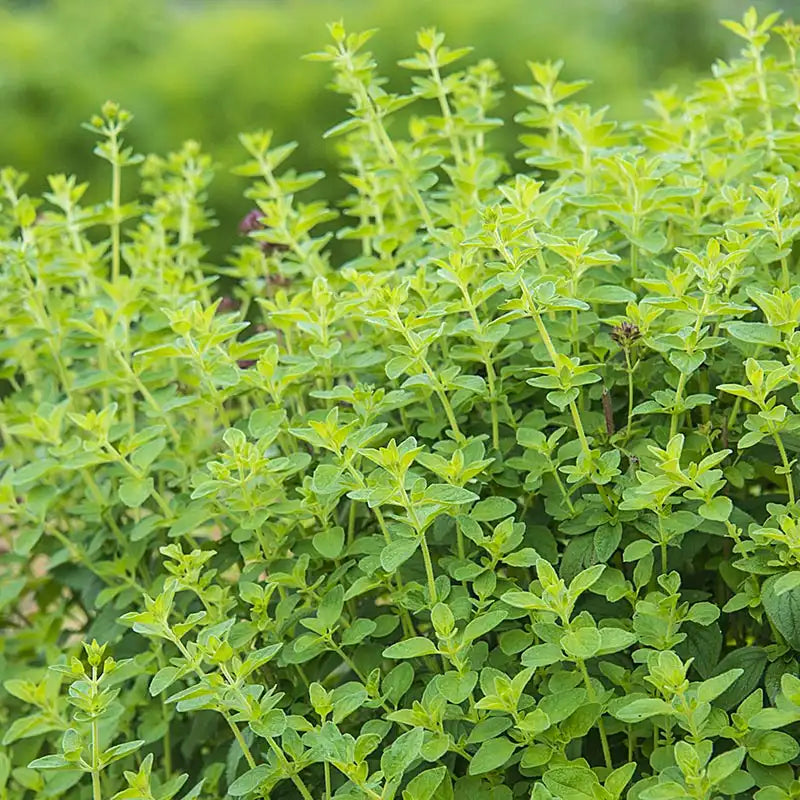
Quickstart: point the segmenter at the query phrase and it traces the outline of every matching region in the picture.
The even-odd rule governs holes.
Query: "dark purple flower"
[[[265,227],[261,220],[262,216],[261,211],[257,209],[252,209],[242,220],[239,225],[239,232],[243,235],[248,235],[256,231],[264,230]],[[275,252],[284,251],[288,249],[286,245],[265,240],[261,240],[257,243],[264,254],[269,255]]]
[[[240,307],[241,303],[237,300],[231,297],[226,296],[221,299],[217,308],[218,313],[224,313],[234,311]]]
[[[263,224],[261,222],[261,212],[257,209],[252,209],[242,220],[239,225],[239,232],[244,235],[248,234],[256,230],[263,229]]]
[[[619,345],[625,349],[630,348],[636,340],[640,339],[641,333],[639,327],[633,323],[628,321],[624,321],[613,328],[611,332],[611,338]]]

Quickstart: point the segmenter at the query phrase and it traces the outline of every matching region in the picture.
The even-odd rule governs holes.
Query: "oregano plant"
[[[41,198],[25,193],[25,176],[9,167],[1,171],[0,516],[0,670],[3,680],[0,798],[92,800],[334,800],[664,800],[800,798],[800,518],[796,465],[800,436],[800,26],[752,11],[725,24],[744,46],[738,59],[718,63],[690,92],[655,91],[646,121],[623,125],[579,101],[585,82],[566,79],[561,63],[530,63],[531,85],[518,87],[521,151],[511,155],[492,148],[501,83],[496,67],[430,29],[420,31],[405,86],[387,86],[366,48],[371,35],[330,25],[331,44],[309,57],[329,67],[347,115],[325,134],[337,144],[343,174],[326,178],[265,130],[243,135],[242,186],[251,207],[223,264],[211,260],[203,235],[216,223],[207,201],[214,163],[195,141],[164,157],[138,155],[132,114],[109,102],[88,125],[109,168],[109,201],[91,206],[77,177],[55,174]],[[348,190],[339,205],[321,202],[313,187],[341,179]]]

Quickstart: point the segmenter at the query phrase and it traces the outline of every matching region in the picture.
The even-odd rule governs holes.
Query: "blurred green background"
[[[107,98],[119,101],[136,115],[129,139],[138,152],[167,152],[187,138],[198,139],[221,167],[210,196],[221,223],[215,241],[230,240],[232,229],[248,208],[241,196],[243,183],[228,172],[241,158],[236,132],[264,127],[275,129],[277,140],[299,140],[304,167],[336,172],[332,143],[322,141],[320,133],[344,117],[345,99],[327,90],[327,66],[300,61],[302,55],[327,42],[326,21],[343,18],[349,29],[381,28],[371,47],[394,88],[405,89],[408,76],[394,64],[415,49],[414,31],[433,24],[447,33],[450,45],[473,45],[476,57],[491,57],[498,63],[506,81],[502,115],[508,120],[525,102],[511,91],[513,84],[530,82],[525,61],[564,58],[567,79],[590,78],[594,83],[582,97],[595,105],[610,105],[611,115],[626,120],[643,115],[647,90],[673,84],[686,85],[718,57],[729,57],[739,45],[718,23],[719,17],[739,17],[749,2],[733,0],[287,0],[0,0],[0,163],[13,165],[31,174],[30,191],[41,191],[50,172],[74,173],[94,184],[94,198],[105,195],[107,179],[106,166],[91,155],[92,136],[79,127]],[[515,130],[512,124],[498,137],[502,148],[513,154]]]

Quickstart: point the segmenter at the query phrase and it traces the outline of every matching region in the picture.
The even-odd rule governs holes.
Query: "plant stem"
[[[601,713],[597,720],[599,733],[606,767],[613,770],[613,765],[606,733],[602,717],[602,708]],[[589,696],[590,702],[597,703],[597,697],[585,664],[584,659],[578,659],[577,663],[582,675],[583,681]]]
[[[793,505],[795,502],[795,495],[792,476],[791,475],[791,466],[788,459],[786,451],[780,436],[777,432],[773,432],[773,437],[780,454],[783,466],[785,470],[787,489],[790,504]]]
[[[421,358],[424,370],[432,382],[434,390],[439,398],[451,428],[457,439],[463,440],[464,437],[458,425],[455,414],[444,389],[441,385],[437,377],[425,358]]]
[[[100,758],[99,735],[99,725],[97,717],[93,715],[91,723],[92,753],[92,763],[91,768],[92,778],[93,800],[102,800],[102,793],[100,781]],[[92,666],[92,694],[97,695],[97,666]]]
[[[256,768],[256,764],[251,752],[237,724],[225,712],[224,716],[235,738],[241,749],[250,769]]]
[[[666,576],[668,564],[668,542],[665,536],[663,526],[663,516],[659,512],[658,517],[659,541],[661,557],[661,571]]]
[[[496,374],[489,349],[482,340],[479,345],[485,366],[489,391],[490,407],[492,430],[492,440],[494,449],[499,450],[499,423],[497,409]],[[476,334],[480,334],[482,329],[472,297],[466,284],[462,284],[460,288],[475,329]]]
[[[372,509],[386,544],[390,544],[392,540],[390,535],[383,515],[378,506]],[[399,605],[401,620],[408,636],[413,637],[416,633],[413,621],[407,609]],[[356,470],[352,463],[348,460],[346,464],[346,468],[348,472],[362,490],[367,487],[362,474]],[[404,584],[399,569],[394,576],[394,581],[398,592],[404,592]]]
[[[591,452],[579,412],[574,401],[570,401],[569,406],[571,414],[584,454],[588,457],[591,457]]]
[[[675,393],[674,405],[676,406],[682,401],[682,397],[686,381],[686,373],[682,372],[681,371]],[[678,426],[679,419],[683,412],[677,412],[673,409],[671,416],[669,439],[670,439],[676,435]]]
[[[562,480],[558,474],[557,467],[555,465],[550,471],[556,483],[567,506],[571,514],[574,513],[574,506],[571,501],[569,494],[566,490]]]
[[[404,504],[413,527],[419,538],[426,572],[431,608],[437,603],[437,596],[432,561],[424,531],[414,510],[413,506],[407,493],[401,476],[399,486]]]
[[[133,381],[137,388],[148,403],[164,422],[173,439],[176,444],[180,442],[180,436],[163,410],[140,378],[135,372],[124,356],[117,350],[113,350],[114,354],[129,376]]]
[[[112,212],[111,232],[112,244],[112,282],[116,284],[120,273],[120,212],[121,190],[121,168],[119,162],[119,148],[117,138],[115,134],[111,139],[112,150],[114,157],[112,164],[112,194],[111,198]]]
[[[627,442],[630,436],[632,423],[634,390],[633,383],[633,370],[630,359],[630,351],[625,347],[624,352],[626,364],[627,378],[628,393],[627,416],[627,420],[625,436],[625,442]]]
[[[426,571],[428,587],[430,598],[431,607],[437,603],[437,595],[433,570],[432,561],[430,553],[424,532],[420,533],[420,544]]]
[[[144,480],[146,476],[129,462],[110,442],[106,441],[102,443],[106,449],[113,455],[115,459],[131,476],[140,481]],[[166,518],[169,519],[173,518],[173,513],[168,503],[161,493],[154,487],[152,490],[152,496]]]

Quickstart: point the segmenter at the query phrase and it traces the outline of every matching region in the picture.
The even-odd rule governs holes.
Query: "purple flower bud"
[[[237,310],[240,306],[240,302],[233,298],[225,296],[221,299],[217,309],[218,313],[223,313]]]
[[[244,235],[248,234],[256,230],[263,229],[263,224],[261,222],[261,212],[257,209],[252,209],[242,220],[239,225],[239,232]]]

